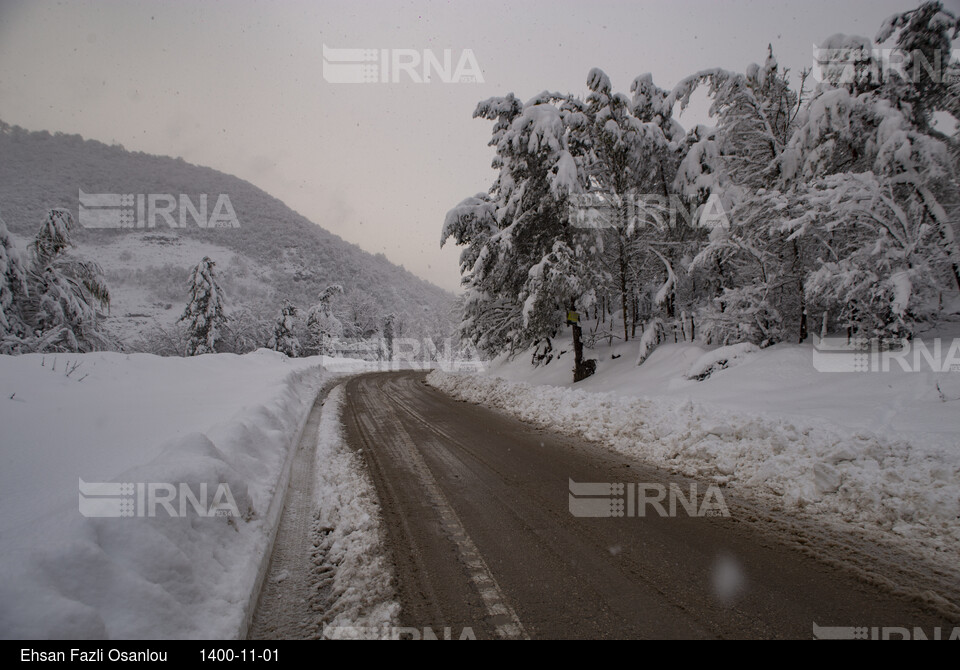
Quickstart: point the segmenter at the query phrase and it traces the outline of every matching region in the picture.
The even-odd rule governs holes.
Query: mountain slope
[[[79,192],[98,194],[184,194],[198,207],[201,194],[208,194],[208,211],[212,213],[219,194],[228,195],[241,227],[201,229],[190,220],[186,227],[172,229],[161,221],[155,229],[78,229],[75,239],[81,253],[104,266],[114,298],[109,327],[127,341],[152,322],[171,324],[182,310],[187,298],[186,271],[206,254],[217,261],[230,309],[246,307],[264,314],[278,310],[284,298],[302,307],[312,306],[318,293],[332,282],[344,285],[345,293],[334,306],[343,323],[359,335],[372,333],[388,313],[397,314],[402,334],[414,337],[448,334],[451,330],[449,315],[454,296],[389,262],[381,253],[375,256],[321,228],[252,184],[225,173],[172,158],[144,154],[71,135],[32,132],[0,123],[0,215],[22,244],[32,237],[49,208],[66,207],[78,218]]]

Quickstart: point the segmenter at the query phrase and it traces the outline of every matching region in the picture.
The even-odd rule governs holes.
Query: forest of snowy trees
[[[960,159],[960,63],[951,58],[951,44],[960,32],[960,20],[936,1],[884,20],[875,40],[836,34],[820,45],[815,67],[793,75],[780,67],[772,50],[742,73],[713,68],[690,75],[669,91],[659,88],[648,73],[634,78],[629,95],[614,91],[607,74],[596,68],[587,75],[587,99],[546,91],[525,102],[511,94],[482,101],[473,115],[491,121],[496,179],[488,192],[467,198],[447,214],[441,237],[463,247],[460,266],[465,293],[461,333],[485,353],[545,351],[566,326],[569,311],[581,313],[588,346],[599,340],[639,340],[640,360],[661,340],[699,340],[708,344],[803,342],[813,333],[886,339],[910,337],[937,321],[945,299],[960,289],[960,252],[956,239]],[[676,118],[698,90],[708,93],[711,124],[684,129]]]

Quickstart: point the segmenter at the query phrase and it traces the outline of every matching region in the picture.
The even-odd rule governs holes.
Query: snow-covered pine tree
[[[267,348],[280,352],[291,358],[299,357],[302,351],[302,346],[295,332],[297,319],[299,312],[298,307],[286,302],[281,309],[276,321],[273,334],[267,344]]]
[[[493,247],[491,241],[499,232],[496,205],[488,195],[482,193],[464,200],[447,213],[441,237],[441,248],[451,237],[457,245],[464,247],[460,257],[461,284],[465,287],[461,303],[459,331],[461,338],[473,342],[479,350],[491,354],[509,349],[520,318],[520,307],[513,296],[497,290],[495,285],[486,279]]]
[[[0,217],[0,353],[10,353],[21,341],[27,329],[20,314],[20,303],[27,290],[27,273],[18,251],[15,246],[4,221]]]
[[[334,315],[331,303],[334,297],[343,293],[343,287],[335,284],[328,287],[321,292],[318,298],[318,302],[308,311],[306,324],[308,341],[306,351],[307,355],[329,355],[331,342],[343,335],[344,330],[342,322]]]
[[[494,121],[490,143],[497,152],[492,164],[498,175],[490,190],[490,195],[481,194],[465,200],[447,214],[441,236],[441,245],[451,236],[457,244],[465,247],[460,259],[462,280],[465,290],[460,336],[472,342],[483,352],[494,355],[515,346],[522,328],[521,306],[516,297],[524,281],[529,264],[508,262],[507,257],[511,249],[512,231],[506,229],[516,210],[523,205],[523,190],[516,182],[524,179],[523,170],[513,156],[521,147],[513,145],[513,126],[523,112],[524,104],[511,94],[503,97],[491,98],[478,104],[473,116]],[[521,173],[514,177],[514,169]]]
[[[67,209],[51,209],[30,247],[26,277],[27,289],[21,296],[19,311],[27,327],[17,351],[26,352],[62,351],[83,352],[113,348],[117,344],[103,329],[98,308],[109,308],[110,296],[100,265],[72,255],[68,251],[71,245],[70,234],[75,222]]]
[[[522,105],[511,95],[480,102],[474,115],[495,121],[491,143],[497,150],[493,165],[499,174],[489,194],[466,200],[447,215],[441,240],[451,237],[467,247],[460,260],[466,292],[462,334],[485,353],[522,349],[544,337],[553,337],[564,327],[566,310],[586,308],[593,294],[557,295],[552,290],[562,286],[594,286],[584,277],[596,267],[584,262],[595,245],[583,239],[587,234],[571,226],[568,195],[582,191],[586,184],[581,147],[569,129],[585,124],[584,103],[571,97],[545,92]],[[543,264],[576,273],[568,282],[544,281],[557,275],[532,271]]]
[[[953,41],[960,36],[960,16],[944,9],[943,2],[928,0],[915,9],[887,17],[875,38],[878,44],[888,43],[893,38],[905,61],[903,68],[892,68],[878,92],[900,110],[917,132],[942,143],[948,154],[950,169],[944,173],[927,172],[921,176],[927,179],[925,185],[911,179],[915,193],[923,202],[923,220],[934,225],[940,238],[939,243],[949,258],[954,281],[960,289],[960,250],[955,223],[960,215],[960,204],[956,197],[960,175],[960,136],[955,132],[950,137],[936,129],[934,121],[936,113],[945,113],[960,121],[960,61],[954,58]]]
[[[189,334],[185,355],[192,356],[215,353],[228,319],[225,312],[224,295],[215,276],[215,262],[208,257],[204,257],[192,272],[189,280],[190,300],[179,320],[186,322]]]

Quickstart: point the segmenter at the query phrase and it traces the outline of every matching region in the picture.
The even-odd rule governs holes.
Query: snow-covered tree
[[[280,352],[292,358],[299,357],[302,351],[302,346],[296,334],[296,323],[299,312],[298,308],[292,304],[286,303],[281,309],[274,326],[274,331],[266,346],[270,349]]]
[[[521,307],[508,291],[499,291],[493,282],[487,280],[488,260],[492,252],[491,239],[498,235],[497,206],[488,195],[482,193],[466,199],[447,213],[441,239],[441,248],[451,237],[456,244],[464,247],[460,257],[461,281],[465,289],[461,302],[460,329],[461,336],[471,341],[482,351],[489,353],[502,351],[510,347],[521,316]]]
[[[374,298],[363,290],[351,290],[343,299],[344,306],[343,317],[344,337],[356,342],[376,336],[379,332],[382,309]]]
[[[624,95],[613,92],[610,80],[603,71],[595,68],[588,75],[587,84],[591,92],[587,98],[585,113],[587,121],[583,128],[587,149],[586,171],[590,178],[589,192],[595,197],[605,200],[609,216],[597,232],[600,237],[596,257],[604,271],[596,277],[603,289],[603,297],[619,302],[623,339],[629,340],[636,323],[636,313],[632,329],[630,309],[641,287],[637,281],[652,253],[649,247],[652,238],[663,236],[672,222],[662,215],[671,195],[669,187],[676,169],[677,146],[665,134],[662,125],[672,133],[675,129],[666,110],[653,111],[658,91],[649,77],[640,77],[634,82],[635,98],[634,103]],[[637,106],[649,120],[645,121],[633,113]],[[658,203],[650,197],[658,196]]]
[[[228,320],[221,333],[221,337],[218,341],[217,350],[226,353],[243,354],[253,352],[269,340],[273,329],[273,314],[265,304],[254,304],[231,312],[228,316]]]
[[[882,24],[875,39],[878,44],[892,43],[896,45],[897,67],[886,68],[883,94],[908,115],[913,126],[925,133],[930,131],[933,123],[933,114],[938,111],[947,111],[960,120],[960,65],[952,57],[952,41],[960,35],[960,18],[944,8],[943,2],[929,1],[920,4],[917,8],[890,16]]]
[[[592,293],[569,295],[564,292],[572,286],[589,287],[586,277],[594,268],[585,260],[593,245],[586,239],[591,234],[570,224],[569,195],[582,192],[587,182],[579,136],[570,132],[572,127],[582,127],[586,120],[583,103],[571,97],[545,92],[522,105],[513,95],[481,101],[473,115],[495,121],[490,144],[497,149],[493,165],[499,173],[489,195],[467,199],[448,214],[440,241],[453,237],[457,243],[467,247],[460,258],[466,292],[462,335],[483,351],[493,353],[508,348],[519,350],[542,338],[555,336],[565,323],[565,310],[586,308],[592,300]],[[572,275],[569,282],[544,281],[553,276],[536,269],[559,264]]]
[[[306,350],[308,355],[329,355],[331,341],[343,335],[344,330],[342,322],[334,315],[331,303],[334,297],[343,293],[343,287],[335,284],[328,287],[321,292],[318,298],[318,302],[308,311],[306,324],[308,341]]]
[[[26,326],[23,322],[19,311],[22,298],[27,293],[27,273],[19,253],[15,246],[4,221],[0,217],[0,352],[8,339],[12,343],[23,337],[26,331]]]
[[[82,352],[114,348],[117,344],[102,328],[102,315],[97,308],[109,308],[110,296],[101,268],[97,264],[71,254],[70,234],[74,224],[71,213],[64,209],[51,209],[29,249],[27,264],[7,260],[7,270],[12,279],[5,281],[11,301],[7,313],[13,317],[2,346],[5,352],[16,353],[55,351]],[[7,242],[0,245],[10,250],[8,237]]]
[[[877,337],[901,337],[915,334],[918,322],[935,318],[931,304],[939,302],[939,292],[951,286],[960,289],[960,251],[956,236],[958,176],[956,155],[948,139],[930,128],[928,116],[907,103],[913,83],[895,74],[865,90],[823,82],[801,115],[798,127],[784,153],[783,183],[797,194],[807,215],[788,221],[791,237],[802,240],[818,262],[809,275],[806,295],[829,326]],[[923,11],[891,17],[880,34],[884,40],[893,25],[909,25],[915,19],[932,20],[930,13],[938,3],[928,3]]]
[[[513,94],[480,102],[474,115],[493,121],[496,179],[489,192],[466,199],[446,215],[441,239],[462,245],[460,264],[464,293],[461,335],[489,354],[541,346],[530,359],[543,365],[567,311],[580,311],[591,323],[587,341],[635,338],[638,325],[643,331],[639,361],[667,338],[702,339],[709,343],[805,341],[809,325],[882,338],[910,336],[937,318],[944,292],[960,290],[960,199],[960,134],[943,121],[960,121],[960,63],[952,58],[952,45],[960,34],[960,20],[938,1],[887,18],[875,40],[837,33],[823,42],[816,54],[818,81],[811,92],[808,70],[791,79],[768,48],[766,59],[740,72],[716,68],[694,73],[668,92],[657,87],[648,73],[634,79],[631,100],[613,90],[609,78],[598,68],[588,74],[586,100],[545,92],[522,104]],[[698,125],[685,132],[673,116],[677,105],[682,113],[699,89],[708,92],[714,126]],[[570,204],[588,209],[605,200],[606,218],[590,210],[586,219],[571,220]],[[624,211],[632,193],[644,198],[641,212]],[[874,47],[893,44],[898,50],[889,64]]]
[[[807,215],[796,223],[798,232],[807,227],[821,242],[823,253],[819,267],[806,280],[806,295],[813,308],[829,317],[826,321],[853,334],[884,339],[910,337],[916,333],[918,323],[934,319],[940,293],[950,280],[950,260],[925,210],[925,204],[920,198],[902,198],[902,188],[881,175],[869,172],[828,175],[819,180],[803,195]]]
[[[215,353],[228,321],[225,311],[224,294],[218,283],[215,273],[215,262],[208,257],[204,257],[191,273],[189,282],[190,300],[179,320],[187,323],[189,335],[186,351],[187,357],[211,353]]]
[[[386,359],[392,360],[394,355],[395,325],[396,316],[392,313],[383,318],[382,332],[383,338],[383,353]]]
[[[704,202],[704,197],[717,198],[725,213],[724,225],[712,226],[707,240],[689,266],[702,291],[699,307],[702,337],[713,342],[751,341],[763,345],[787,339],[803,341],[807,335],[804,279],[809,261],[802,244],[782,223],[796,205],[796,197],[776,189],[781,183],[785,163],[784,154],[798,124],[806,72],[800,75],[800,92],[793,91],[770,48],[763,65],[751,64],[743,74],[722,70],[708,70],[682,81],[671,94],[684,107],[697,87],[707,85],[718,124],[712,129],[697,128],[690,136],[692,144],[679,169],[676,186],[685,196]]]

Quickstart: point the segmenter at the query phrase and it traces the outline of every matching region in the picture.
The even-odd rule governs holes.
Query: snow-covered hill
[[[219,194],[227,194],[241,226],[201,230],[191,219],[186,227],[174,229],[162,223],[151,229],[79,229],[73,237],[79,253],[103,266],[113,298],[107,328],[127,343],[136,341],[143,331],[156,325],[167,327],[181,314],[187,299],[187,272],[206,255],[215,260],[230,310],[245,308],[273,315],[285,298],[304,308],[313,305],[319,293],[330,284],[342,284],[346,292],[333,306],[346,327],[369,333],[386,314],[395,313],[406,335],[446,334],[451,331],[450,314],[454,296],[389,262],[382,254],[372,255],[319,227],[247,181],[178,159],[150,155],[58,133],[32,132],[0,124],[0,214],[22,249],[33,236],[50,207],[67,207],[79,220],[79,192],[92,193],[185,195],[198,206],[201,194],[208,194],[210,214]]]

